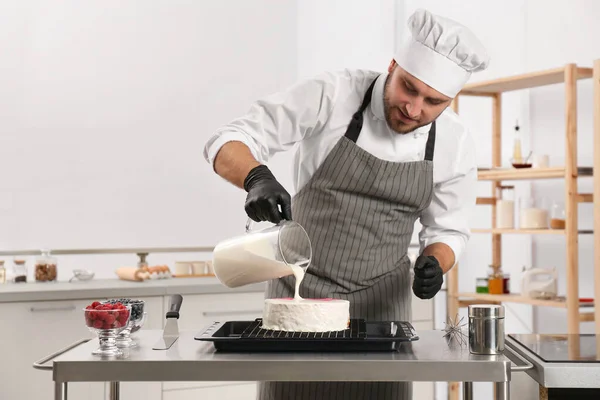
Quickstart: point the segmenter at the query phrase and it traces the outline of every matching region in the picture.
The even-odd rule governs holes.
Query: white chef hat
[[[408,26],[411,34],[396,53],[395,59],[397,64],[409,73],[441,93],[452,98],[460,91],[473,72],[484,70],[489,65],[489,57],[483,45],[468,28],[452,20],[435,15],[423,9],[419,9],[408,19]]]

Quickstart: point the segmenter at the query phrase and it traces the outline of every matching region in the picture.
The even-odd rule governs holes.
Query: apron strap
[[[425,158],[424,159],[428,161],[433,161],[436,133],[436,123],[435,119],[432,123],[430,130],[428,134],[428,138],[426,144]]]
[[[370,85],[363,99],[361,106],[354,114],[345,133],[345,137],[356,143],[361,131],[363,123],[363,114],[370,103],[373,89],[377,79],[375,79]],[[433,161],[434,152],[436,135],[436,121],[434,120],[431,126],[426,144],[425,160]]]
[[[361,105],[359,109],[354,114],[349,124],[345,134],[345,137],[351,140],[356,143],[362,128],[363,122],[363,113],[370,103],[373,89],[377,78],[371,84],[368,89],[364,97]]]

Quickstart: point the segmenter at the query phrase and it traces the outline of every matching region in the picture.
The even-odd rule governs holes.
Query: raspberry
[[[93,327],[97,329],[101,329],[103,326],[103,322],[100,320],[95,320],[93,323]]]
[[[105,322],[110,325],[114,323],[116,319],[114,315],[112,314],[108,314],[105,318]]]
[[[100,305],[101,303],[97,301],[95,301],[90,305],[95,308],[96,307]]]
[[[92,310],[94,307],[90,305],[89,305],[87,306],[86,307],[87,310]]]

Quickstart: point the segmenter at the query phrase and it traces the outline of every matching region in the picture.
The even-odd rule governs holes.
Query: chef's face
[[[418,79],[411,75],[399,66],[392,60],[388,69],[389,74],[386,81],[384,93],[384,103],[386,120],[391,129],[402,134],[411,132],[420,127],[429,124],[439,116],[446,108],[451,103],[452,99],[435,90]]]

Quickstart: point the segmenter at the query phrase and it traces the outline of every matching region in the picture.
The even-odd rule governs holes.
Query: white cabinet
[[[83,309],[90,303],[85,300],[68,301],[0,303],[0,341],[3,345],[0,351],[0,391],[2,399],[23,399],[52,400],[54,387],[51,371],[41,371],[33,368],[32,363],[83,338],[92,336],[85,324]],[[100,383],[69,383],[69,398],[75,399],[100,400],[104,399],[104,385]]]
[[[213,322],[218,321],[253,320],[262,316],[262,309],[264,302],[264,292],[255,292],[251,293],[233,293],[223,294],[189,295],[184,296],[180,311],[179,330],[195,330],[199,331]],[[256,382],[238,382],[220,381],[218,382],[163,382],[163,400],[177,400],[205,398],[210,399],[217,397],[227,399],[256,399]],[[170,297],[165,295],[164,309],[168,311]]]

